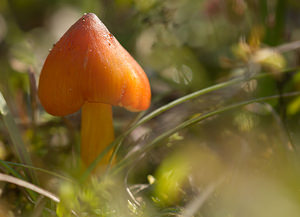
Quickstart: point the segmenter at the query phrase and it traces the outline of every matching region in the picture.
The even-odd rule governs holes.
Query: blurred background
[[[12,184],[0,181],[0,216],[140,216],[263,217],[300,216],[300,175],[299,148],[300,98],[297,94],[300,89],[300,2],[296,0],[82,0],[0,0],[0,90],[4,97],[12,118],[16,124],[15,128],[9,125],[1,101],[0,146],[1,172],[23,179],[59,196],[62,200],[59,204]],[[105,179],[94,177],[85,184],[76,182],[82,175],[79,165],[80,112],[62,118],[48,115],[40,104],[36,94],[37,83],[43,63],[52,47],[70,26],[85,13],[95,13],[119,41],[140,64],[148,75],[152,90],[152,105],[148,113],[188,94],[233,79],[239,80],[223,87],[176,105],[136,128],[124,140],[117,153],[117,165],[111,169],[112,173]],[[126,111],[121,108],[114,108],[114,124],[117,136],[121,135],[143,115]],[[15,152],[18,145],[23,144],[30,155],[38,182],[26,177],[25,162]],[[192,124],[175,128],[197,117],[201,118]],[[275,96],[270,100],[264,101],[261,97]],[[254,101],[243,106],[239,104],[250,100]],[[296,93],[291,97],[287,97],[291,92]]]

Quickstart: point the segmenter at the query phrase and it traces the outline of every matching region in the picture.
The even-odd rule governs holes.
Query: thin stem
[[[20,179],[16,178],[12,176],[1,173],[0,174],[0,181],[3,181],[15,184],[22,187],[29,189],[47,197],[54,201],[58,203],[60,202],[60,199],[58,197],[51,193],[30,183]]]
[[[238,78],[228,81],[205,88],[182,97],[167,104],[155,110],[138,121],[123,134],[123,138],[120,138],[121,141],[135,129],[139,126],[143,124],[164,112],[180,104],[198,97],[207,93],[221,89],[238,83],[244,80],[244,78]],[[119,144],[115,149],[113,155],[116,155],[116,153],[119,149],[119,147],[121,144],[121,142],[116,143]]]
[[[147,115],[138,122],[137,123],[136,125],[129,129],[130,132],[139,126],[148,121],[152,119],[162,113],[180,104],[190,100],[198,97],[207,93],[211,92],[230,86],[238,83],[246,79],[243,76],[242,78],[238,78],[218,84],[214,85],[204,89],[197,91],[182,97],[167,104],[159,108]]]
[[[97,157],[114,139],[114,132],[112,118],[112,110],[111,105],[99,103],[90,103],[88,102],[83,105],[82,110],[81,133],[81,159],[85,166],[89,166]],[[111,154],[107,154],[97,166],[103,165],[107,165]]]
[[[12,162],[0,160],[0,165],[4,166],[6,169],[16,177],[18,177],[20,179],[24,179],[19,173],[10,167],[10,165],[15,166],[26,168],[34,170],[45,173],[52,176],[62,179],[69,182],[73,182],[73,180],[67,177],[51,171],[41,168],[28,165]]]
[[[23,140],[22,135],[8,107],[4,97],[0,91],[0,115],[6,128],[7,128],[10,138],[12,142],[13,151],[14,151],[20,162],[28,165],[32,165],[32,161],[30,155],[27,150],[26,146]],[[34,171],[30,170],[25,170],[26,175],[31,179],[33,183],[38,184],[39,182],[36,175]]]
[[[298,92],[293,92],[285,94],[280,95],[276,95],[265,97],[258,98],[240,102],[235,104],[230,105],[202,115],[193,118],[186,121],[182,123],[170,130],[169,130],[157,137],[149,143],[144,146],[143,148],[138,150],[131,155],[126,158],[122,160],[118,163],[113,171],[116,173],[118,172],[127,165],[136,159],[140,155],[156,146],[159,142],[173,134],[178,131],[192,125],[210,117],[216,115],[220,114],[224,112],[244,106],[250,104],[257,102],[261,102],[279,98],[280,97],[290,97],[298,95],[300,95],[300,91],[296,91]]]
[[[238,78],[237,78],[224,82],[220,83],[198,91],[192,93],[175,100],[155,110],[149,114],[147,115],[139,121],[133,126],[125,132],[119,136],[111,143],[104,149],[102,153],[98,155],[98,156],[95,160],[85,171],[80,181],[83,182],[89,175],[97,165],[100,160],[114,147],[116,147],[113,156],[117,153],[116,152],[124,139],[128,135],[136,128],[150,120],[164,112],[180,104],[185,102],[196,98],[202,95],[215,91],[237,84],[241,82],[249,80],[249,77],[248,79],[243,76]],[[267,76],[272,75],[268,73],[261,73],[251,78],[254,79],[258,79]],[[293,69],[288,69],[282,72],[283,73],[284,73],[295,70],[295,68],[291,68]]]

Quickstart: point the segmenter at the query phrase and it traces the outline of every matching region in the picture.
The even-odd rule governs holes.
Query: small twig
[[[29,189],[47,197],[52,200],[58,203],[60,202],[60,199],[58,197],[51,193],[37,186],[23,180],[16,178],[12,176],[1,173],[0,174],[0,181],[2,181],[12,183],[19,186]]]
[[[275,47],[275,51],[276,50],[279,52],[288,52],[288,51],[300,49],[300,41],[296,41],[288,43]]]

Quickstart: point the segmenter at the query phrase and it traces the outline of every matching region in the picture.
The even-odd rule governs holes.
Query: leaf
[[[287,113],[290,115],[294,115],[299,112],[300,108],[300,97],[297,97],[291,101],[288,105],[287,109]]]

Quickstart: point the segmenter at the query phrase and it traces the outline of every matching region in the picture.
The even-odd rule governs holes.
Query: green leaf
[[[297,97],[294,99],[288,104],[287,109],[287,113],[290,115],[294,115],[300,111],[300,97]]]

